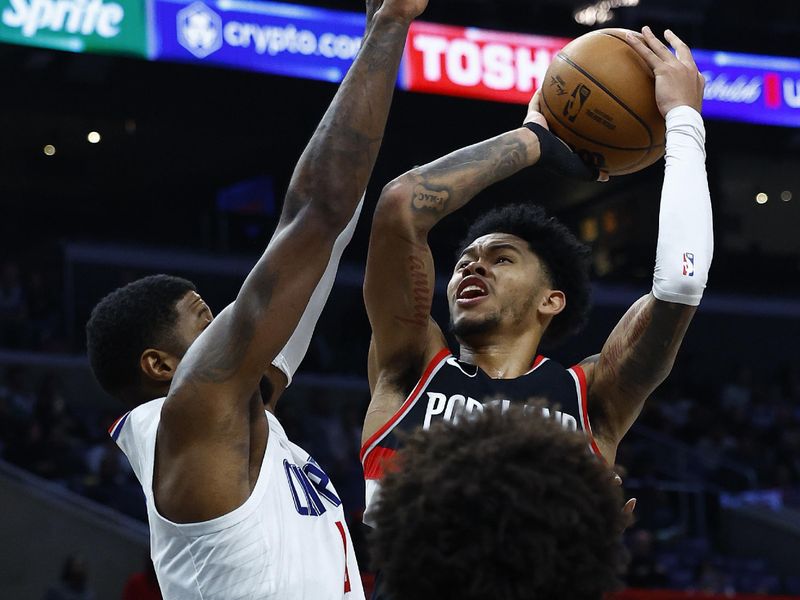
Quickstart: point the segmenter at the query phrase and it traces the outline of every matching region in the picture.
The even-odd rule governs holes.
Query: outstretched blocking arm
[[[386,384],[396,391],[407,393],[429,360],[444,346],[444,336],[430,317],[435,278],[433,261],[427,239],[428,233],[442,218],[462,207],[484,189],[540,161],[542,147],[551,148],[555,158],[566,165],[563,171],[590,177],[597,176],[547,130],[535,96],[525,122],[539,122],[538,128],[521,127],[480,143],[458,150],[429,164],[411,170],[391,182],[383,189],[373,219],[364,288],[365,303],[373,334],[369,361],[373,403],[367,416],[364,433],[366,439],[398,408],[396,399],[386,407],[379,401]]]
[[[162,511],[166,502],[170,517],[185,520],[202,520],[223,514],[240,505],[249,495],[253,480],[252,457],[261,456],[266,443],[266,421],[261,403],[253,400],[266,365],[270,363],[289,339],[329,261],[334,242],[352,216],[365,189],[381,143],[400,60],[410,21],[424,9],[426,0],[389,0],[367,8],[371,18],[361,50],[297,164],[288,190],[279,224],[266,250],[245,281],[234,303],[221,313],[190,348],[179,367],[163,410],[158,436],[158,467],[165,493],[156,496]]]
[[[688,326],[701,300],[713,254],[712,211],[705,167],[705,132],[700,112],[704,82],[693,61],[688,47],[668,30],[666,37],[677,51],[677,58],[646,28],[643,37],[629,37],[629,41],[654,70],[656,77],[656,97],[667,122],[666,168],[660,208],[657,253],[652,292],[635,303],[612,332],[600,354],[584,361],[588,387],[590,415],[594,424],[594,432],[605,458],[611,462],[617,445],[638,416],[646,399],[669,374]]]

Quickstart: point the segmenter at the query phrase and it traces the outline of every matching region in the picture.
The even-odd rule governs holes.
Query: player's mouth
[[[488,296],[488,292],[486,284],[477,276],[468,276],[461,281],[456,291],[456,304],[463,307],[472,306],[479,303]]]

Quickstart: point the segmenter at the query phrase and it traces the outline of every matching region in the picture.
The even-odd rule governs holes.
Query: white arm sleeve
[[[306,354],[316,325],[334,284],[340,260],[344,250],[352,238],[363,206],[364,198],[362,197],[351,220],[335,241],[328,264],[325,271],[317,285],[299,322],[291,337],[272,363],[286,375],[288,381],[287,386],[291,383],[293,376]]]
[[[713,230],[711,202],[705,166],[705,131],[702,118],[698,112],[687,106],[673,108],[666,116],[666,167],[660,207],[658,240],[653,285],[653,296],[663,301],[693,306],[699,305],[706,285],[713,254]]]

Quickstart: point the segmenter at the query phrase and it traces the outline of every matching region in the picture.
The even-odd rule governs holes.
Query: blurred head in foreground
[[[439,600],[446,597],[464,600],[599,600],[617,585],[627,557],[620,538],[628,518],[621,511],[623,504],[621,489],[613,483],[613,472],[589,453],[584,434],[569,432],[547,418],[512,409],[502,414],[497,410],[486,411],[478,417],[461,419],[457,424],[443,423],[411,435],[384,480],[371,543],[376,568],[381,569],[388,595],[394,600]]]

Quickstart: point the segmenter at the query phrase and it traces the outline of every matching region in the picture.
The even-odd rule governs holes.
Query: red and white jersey
[[[128,458],[145,492],[150,530],[151,553],[164,600],[361,600],[365,597],[340,497],[322,468],[301,448],[289,441],[280,423],[270,412],[266,413],[269,424],[268,442],[257,482],[249,498],[238,508],[227,514],[205,522],[182,524],[171,522],[159,514],[155,506],[152,486],[156,436],[164,398],[144,404],[123,416],[112,426],[110,433]]]
[[[493,379],[478,367],[458,360],[445,348],[438,353],[427,366],[416,386],[393,417],[362,446],[361,455],[366,481],[366,508],[363,521],[370,526],[374,499],[379,490],[385,461],[390,460],[402,445],[402,435],[398,436],[397,432],[409,433],[419,428],[427,429],[437,421],[455,421],[463,415],[494,405],[503,408],[514,404],[538,411],[555,419],[568,429],[585,432],[589,446],[597,456],[602,456],[592,436],[588,415],[586,378],[582,368],[578,365],[568,369],[543,356],[537,356],[527,373],[514,379]]]

